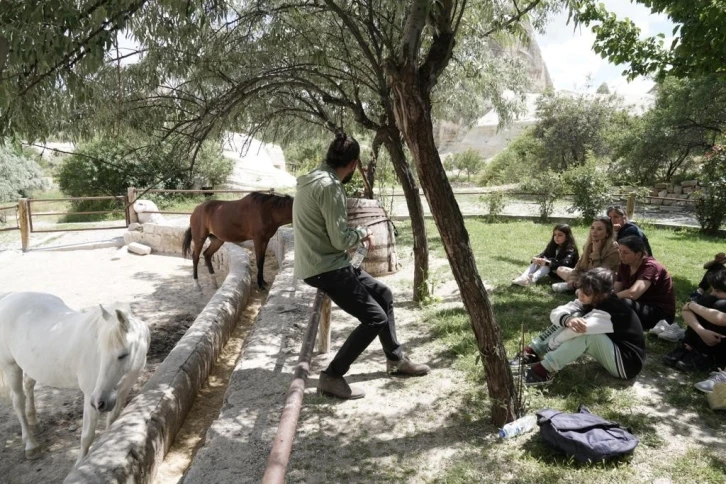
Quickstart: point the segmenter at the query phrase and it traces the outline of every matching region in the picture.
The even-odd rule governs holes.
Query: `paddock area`
[[[0,252],[0,288],[4,291],[39,291],[52,293],[62,298],[73,309],[83,309],[102,303],[117,301],[129,303],[135,315],[147,323],[151,330],[151,344],[147,359],[147,366],[132,392],[131,398],[149,377],[194,321],[216,290],[206,270],[200,271],[200,289],[192,282],[191,261],[174,256],[155,255],[139,256],[128,253],[125,248],[112,247],[92,250],[54,251],[33,251],[23,254],[12,251]],[[24,458],[19,424],[8,399],[0,400],[0,434],[3,440],[0,450],[0,480],[10,483],[44,483],[61,482],[71,469],[78,454],[82,419],[82,393],[78,390],[60,390],[39,385],[35,388],[38,422],[37,436],[44,450],[40,459],[29,461]],[[101,420],[97,432],[97,438],[104,429],[106,420]],[[217,279],[221,284],[226,274],[218,272]]]

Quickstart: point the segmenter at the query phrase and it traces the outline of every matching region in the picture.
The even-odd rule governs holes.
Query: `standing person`
[[[639,226],[628,219],[626,212],[621,206],[616,205],[608,208],[606,212],[611,221],[616,232],[616,241],[619,243],[622,238],[629,236],[636,236],[643,240],[648,255],[653,256],[653,254],[647,237]]]
[[[298,178],[293,208],[293,224],[295,239],[294,274],[308,284],[325,292],[339,307],[359,320],[361,324],[350,334],[327,368],[319,376],[318,390],[322,394],[344,399],[364,398],[365,391],[348,385],[344,377],[351,365],[376,337],[382,342],[388,373],[414,376],[426,375],[430,370],[427,365],[413,363],[405,355],[396,337],[392,293],[389,288],[362,270],[351,266],[347,250],[363,243],[373,246],[374,240],[371,232],[362,227],[348,228],[346,197],[343,185],[352,179],[359,161],[360,148],[357,140],[339,131],[330,145],[324,162],[311,172]]]
[[[613,293],[613,272],[603,267],[592,269],[580,274],[577,283],[578,288],[576,300],[556,308],[550,314],[552,326],[539,336],[509,363],[514,367],[521,365],[529,367],[525,375],[525,385],[532,386],[550,383],[555,374],[584,354],[590,355],[597,361],[614,377],[624,379],[634,378],[642,369],[645,361],[645,342],[641,324],[633,310]]]
[[[615,271],[619,263],[618,246],[614,239],[614,231],[610,219],[606,217],[598,217],[593,221],[581,255],[574,269],[560,266],[555,273],[566,282],[552,284],[552,289],[556,292],[569,292],[574,291],[577,279],[582,272],[598,267],[603,267]]]
[[[530,266],[518,277],[511,282],[517,285],[526,286],[532,283],[536,283],[545,276],[549,274],[550,278],[561,281],[561,278],[556,274],[556,270],[560,267],[574,268],[579,255],[574,236],[569,225],[565,224],[559,224],[554,227],[551,240],[546,247],[543,252],[532,258]]]
[[[687,327],[683,341],[678,343],[675,349],[663,358],[664,363],[684,371],[706,370],[713,366],[719,366],[726,369],[726,271],[719,271],[709,275],[709,283],[711,287],[711,294],[703,296],[695,301],[690,301],[683,306],[682,315]]]
[[[629,236],[620,240],[618,249],[621,262],[618,271],[615,284],[615,290],[619,298],[623,299],[638,315],[645,331],[652,328],[662,320],[669,324],[677,324],[673,323],[675,316],[675,298],[672,279],[666,268],[652,257],[647,254],[643,240],[635,236]]]
[[[689,299],[694,301],[708,293],[710,285],[708,281],[711,274],[717,272],[724,270],[726,267],[726,253],[721,252],[715,255],[714,259],[704,264],[704,268],[706,271],[696,290],[689,295]]]

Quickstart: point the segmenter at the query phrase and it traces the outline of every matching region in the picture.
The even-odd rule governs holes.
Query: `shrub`
[[[4,146],[0,146],[0,201],[16,200],[23,197],[28,197],[31,191],[38,190],[42,190],[46,188],[46,184],[43,178],[43,171],[39,165],[31,158],[25,155],[20,151],[8,145]]]
[[[466,173],[467,177],[467,181],[471,181],[471,175],[475,175],[481,171],[484,165],[484,160],[480,153],[473,149],[469,149],[463,152],[456,153],[449,157],[445,162],[445,167],[449,166],[457,170],[457,177],[460,177],[462,172]]]
[[[532,193],[539,204],[539,212],[540,218],[544,221],[550,217],[554,209],[554,202],[564,194],[565,188],[560,175],[550,170],[546,170],[539,173],[524,182],[522,188],[526,191]]]
[[[705,155],[702,167],[701,182],[702,187],[698,194],[695,209],[697,218],[704,232],[714,233],[719,230],[726,216],[726,172],[724,168],[726,164],[726,148],[722,145],[716,145]]]
[[[507,198],[505,192],[497,191],[480,196],[480,202],[486,205],[488,209],[487,220],[491,222],[497,221],[507,204]]]
[[[485,186],[519,183],[524,179],[531,177],[536,173],[538,165],[538,154],[541,150],[541,143],[533,137],[530,129],[510,142],[506,149],[498,154],[494,158],[484,165],[482,173],[477,184]]]
[[[611,186],[606,173],[597,166],[596,158],[589,152],[586,157],[586,161],[584,165],[576,167],[570,170],[563,175],[565,182],[573,193],[573,205],[567,210],[572,213],[578,209],[581,213],[581,217],[585,222],[593,220],[597,215],[603,211],[610,201],[609,191]]]

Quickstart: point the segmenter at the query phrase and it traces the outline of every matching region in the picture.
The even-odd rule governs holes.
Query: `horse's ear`
[[[125,333],[129,331],[130,326],[130,322],[128,316],[124,311],[117,309],[116,310],[116,315],[118,319],[121,330]]]
[[[110,320],[112,317],[112,315],[102,306],[104,305],[99,304],[100,310],[101,308],[101,313],[102,317],[106,320]]]

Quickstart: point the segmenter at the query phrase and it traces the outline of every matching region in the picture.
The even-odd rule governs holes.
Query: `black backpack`
[[[588,409],[581,405],[578,413],[564,413],[556,410],[544,409],[536,413],[541,436],[547,444],[580,462],[597,462],[631,453],[639,443],[638,438],[631,434],[629,430],[620,426],[617,422],[607,421],[596,415],[590,413]]]

